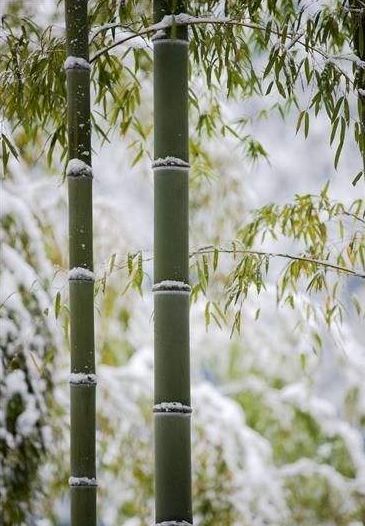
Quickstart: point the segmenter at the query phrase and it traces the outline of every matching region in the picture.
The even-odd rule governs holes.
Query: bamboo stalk
[[[154,204],[155,208],[154,231],[154,304],[155,328],[155,388],[154,397],[155,447],[155,519],[157,524],[192,524],[191,471],[190,384],[189,317],[189,296],[188,183],[189,166],[188,139],[188,45],[187,28],[178,26],[157,34],[154,40],[154,115],[155,161],[153,165],[154,173]],[[171,1],[154,0],[155,23],[159,22],[165,15],[172,14]],[[184,12],[184,2],[175,2],[176,6],[174,13]]]
[[[356,86],[358,90],[358,108],[360,125],[361,129],[360,144],[360,152],[362,156],[364,177],[365,177],[365,70],[364,66],[365,60],[365,10],[364,3],[360,0],[351,0],[350,5],[354,11],[352,16],[354,31],[354,37],[353,41],[354,51],[359,60],[356,73]]]
[[[67,76],[68,132],[68,153],[69,161],[67,169],[69,204],[69,265],[71,360],[70,392],[71,398],[71,476],[69,481],[71,490],[71,526],[96,526],[95,407],[96,378],[95,373],[94,330],[94,288],[93,263],[92,189],[90,107],[90,75],[88,35],[87,0],[66,0],[65,7],[67,54],[65,66]]]

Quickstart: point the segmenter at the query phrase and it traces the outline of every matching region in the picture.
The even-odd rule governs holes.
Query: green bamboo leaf
[[[307,83],[309,84],[311,80],[313,72],[310,67],[309,60],[307,56],[304,62],[304,66]]]
[[[338,118],[337,117],[333,123],[330,138],[330,144],[331,146],[334,140],[340,119]]]
[[[348,126],[350,122],[350,113],[349,104],[347,98],[344,98],[344,117],[347,124]]]
[[[264,79],[268,76],[272,69],[274,65],[276,59],[278,55],[278,49],[277,51],[276,49],[271,52],[268,63],[264,71],[263,77]]]
[[[55,309],[55,318],[58,319],[60,311],[61,305],[61,293],[58,291],[55,298],[54,311]]]
[[[277,88],[280,95],[284,98],[288,97],[283,86],[280,81],[277,80],[276,83]]]
[[[128,272],[129,276],[131,276],[133,271],[133,262],[134,258],[132,254],[128,253],[127,258],[127,264]]]
[[[213,268],[214,272],[216,271],[218,264],[219,256],[219,252],[217,248],[214,249],[213,260]]]
[[[345,137],[346,125],[345,119],[341,116],[341,127],[339,143],[336,152],[334,166],[335,164],[335,169],[337,169],[342,150],[344,142]]]
[[[356,311],[357,315],[360,316],[362,312],[362,307],[359,301],[356,296],[352,296],[352,302]]]
[[[271,81],[269,84],[265,93],[265,95],[269,95],[271,93],[273,85],[274,85],[274,81]]]
[[[344,100],[344,97],[340,97],[337,102],[333,111],[331,118],[332,122],[333,122],[337,119],[339,112],[339,111]]]
[[[203,255],[202,259],[203,261],[203,270],[206,283],[208,284],[209,280],[209,270],[208,261],[206,255]]]
[[[52,164],[52,159],[53,153],[58,137],[59,133],[59,129],[57,129],[52,136],[52,137],[49,148],[47,154],[47,162],[48,166],[51,166]]]
[[[137,267],[134,278],[134,285],[142,296],[143,271],[143,261],[142,252],[138,253],[137,262]]]
[[[206,303],[204,315],[205,317],[205,322],[206,330],[207,330],[210,323],[210,301],[209,301]]]
[[[301,111],[298,118],[296,128],[296,132],[297,134],[301,126],[302,121],[306,113],[306,111]]]
[[[309,129],[309,116],[308,112],[305,112],[304,121],[304,133],[306,139],[308,137]]]
[[[111,257],[109,261],[109,273],[110,275],[113,271],[115,263],[116,258],[116,254],[114,253]]]
[[[17,160],[19,159],[19,155],[15,147],[8,138],[5,134],[2,134],[2,138],[5,142],[8,148],[12,154],[15,158]]]
[[[6,143],[2,138],[2,157],[3,171],[4,175],[5,175],[7,168],[8,161],[9,157],[9,154],[6,147]]]
[[[271,36],[272,26],[272,20],[269,20],[269,21],[266,26],[265,31],[264,39],[265,43],[265,45],[267,45],[269,41]]]
[[[365,177],[363,171],[360,171],[355,177],[352,181],[352,185],[355,186],[356,186],[356,185],[362,177]]]
[[[218,327],[219,327],[222,331],[223,327],[217,316],[212,312],[211,311],[210,315],[213,319]]]

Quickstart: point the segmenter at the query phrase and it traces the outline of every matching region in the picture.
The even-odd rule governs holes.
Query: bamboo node
[[[69,479],[69,486],[77,487],[82,486],[96,487],[98,485],[97,482],[96,478],[82,477],[75,477],[71,476]]]
[[[80,159],[74,158],[68,162],[66,169],[66,176],[69,177],[91,177],[93,176],[92,169],[90,166]]]
[[[187,405],[185,405],[179,402],[161,402],[161,403],[154,405],[153,410],[154,413],[176,413],[191,414],[192,412],[192,407]]]
[[[172,520],[174,521],[166,521],[160,522],[155,524],[155,526],[193,526],[192,523],[185,521],[176,521]]]
[[[157,168],[172,167],[186,168],[188,169],[190,168],[190,164],[188,162],[176,157],[171,156],[167,156],[167,157],[155,159],[152,163],[152,167],[153,169]]]
[[[97,378],[96,374],[90,373],[71,373],[69,379],[69,383],[72,385],[86,385],[88,386],[97,384]]]
[[[94,281],[95,277],[94,273],[90,270],[83,267],[73,267],[69,272],[68,277],[70,281],[74,280],[87,281]]]
[[[155,284],[152,289],[152,292],[156,293],[157,292],[167,292],[186,293],[190,293],[191,289],[190,285],[184,282],[171,280],[165,280]]]
[[[65,71],[69,70],[76,69],[86,70],[90,70],[90,64],[85,58],[72,56],[68,56],[65,61],[64,66]]]

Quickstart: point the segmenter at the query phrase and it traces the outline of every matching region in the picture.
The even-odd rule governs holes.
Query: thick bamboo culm
[[[94,289],[93,266],[92,189],[90,107],[90,68],[89,64],[87,0],[66,0],[65,7],[67,54],[65,65],[67,80],[68,155],[69,159],[67,170],[69,205],[69,264],[71,367],[70,385],[71,397],[71,475],[70,479],[71,501],[71,526],[96,526],[95,408],[95,394],[96,388],[94,340]]]
[[[183,27],[174,27],[164,33],[158,33],[154,38],[154,205],[154,310],[155,332],[154,425],[155,457],[155,524],[192,525],[191,469],[191,435],[189,320],[189,295],[188,178],[189,174],[188,131],[188,46],[187,29]],[[184,2],[154,0],[154,22],[159,22],[164,16],[184,12]]]

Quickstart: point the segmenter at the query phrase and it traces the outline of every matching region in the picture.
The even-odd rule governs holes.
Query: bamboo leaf
[[[114,253],[111,257],[109,261],[109,273],[110,275],[113,271],[115,263],[116,258],[116,254]]]
[[[204,315],[205,317],[205,322],[206,330],[208,330],[208,327],[210,323],[210,301],[209,301],[206,303]]]
[[[299,129],[300,129],[302,121],[306,113],[306,111],[301,111],[303,112],[300,112],[297,122],[296,129],[296,133],[298,133]]]
[[[55,318],[58,319],[60,311],[61,303],[61,293],[58,291],[55,298],[54,311],[55,309]]]
[[[217,248],[214,249],[213,260],[213,267],[214,273],[216,270],[218,265],[219,253],[219,252]]]
[[[364,177],[364,172],[361,170],[355,177],[352,181],[352,185],[355,186],[359,182],[362,177]]]
[[[308,137],[309,129],[309,116],[308,112],[305,112],[304,121],[304,133],[306,139]]]

